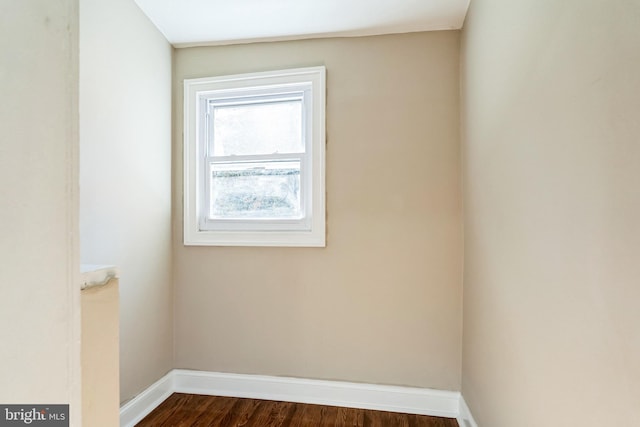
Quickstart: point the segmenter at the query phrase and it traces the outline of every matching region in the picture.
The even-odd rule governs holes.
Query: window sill
[[[324,228],[322,228],[322,234],[305,231],[262,231],[258,232],[252,231],[198,231],[189,235],[185,235],[184,246],[237,246],[260,247],[326,247],[326,241],[324,233]]]

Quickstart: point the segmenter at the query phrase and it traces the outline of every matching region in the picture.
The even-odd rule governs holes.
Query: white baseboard
[[[460,427],[478,427],[477,423],[476,423],[466,402],[463,396],[460,396],[460,405],[459,414],[457,420]]]
[[[455,418],[458,414],[460,393],[455,392],[416,388],[353,383],[280,377],[215,373],[198,371],[174,370],[174,383],[176,392],[273,400],[348,407],[449,417]]]
[[[132,427],[174,392],[282,401],[347,407],[456,418],[462,427],[477,427],[460,393],[456,392],[409,387],[392,386],[268,376],[220,373],[188,370],[173,370],[161,379],[121,408],[121,427]],[[464,424],[465,420],[470,420],[471,424]]]
[[[125,404],[120,409],[120,427],[132,427],[157,407],[174,392],[173,379],[173,371],[171,371],[162,378],[154,383],[141,393]]]

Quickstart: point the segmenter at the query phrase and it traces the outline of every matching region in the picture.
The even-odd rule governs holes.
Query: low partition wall
[[[119,283],[117,269],[109,266],[82,266],[81,320],[82,417],[83,426],[119,426]]]

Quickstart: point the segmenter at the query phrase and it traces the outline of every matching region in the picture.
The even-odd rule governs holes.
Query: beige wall
[[[453,390],[460,388],[461,320],[461,199],[459,187],[459,32],[438,32],[348,39],[330,39],[182,49],[176,49],[174,75],[175,147],[174,250],[176,334],[176,367],[227,372],[279,375],[419,386]],[[182,243],[182,79],[314,65],[327,65],[327,248],[267,248],[183,247]]]
[[[0,2],[0,206],[0,263],[0,403],[71,403],[71,425],[80,426],[80,301],[79,256],[77,237],[78,178],[77,174],[78,152],[78,5],[77,0],[37,1]]]
[[[171,195],[171,62],[172,48],[131,0],[80,0],[80,51],[81,223],[81,256],[83,264],[116,264],[120,271],[121,400],[129,399],[150,385],[173,367],[170,199]]]
[[[119,304],[118,279],[111,279],[106,285],[83,289],[81,293],[81,329],[82,405],[83,425],[88,427],[115,426],[120,425],[119,408],[120,404],[119,395]]]
[[[463,33],[464,130],[465,246],[463,393],[481,427],[524,427],[640,425],[640,309],[640,261],[640,143],[640,4],[634,0],[548,1],[474,0]]]

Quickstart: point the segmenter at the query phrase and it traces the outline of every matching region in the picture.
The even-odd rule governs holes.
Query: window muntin
[[[324,67],[201,79],[185,80],[185,244],[279,246],[324,246]]]

